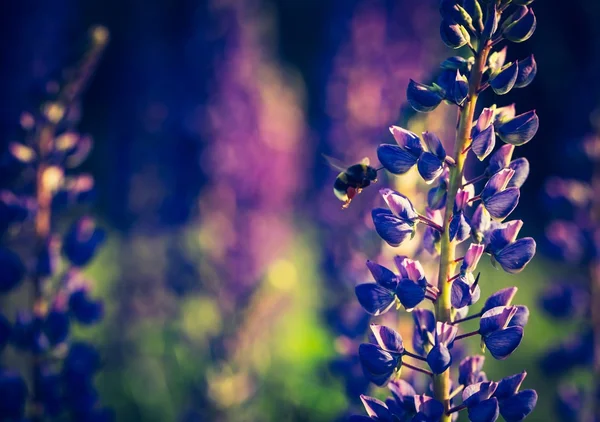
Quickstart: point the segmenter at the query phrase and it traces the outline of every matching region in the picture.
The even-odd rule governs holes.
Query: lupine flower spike
[[[91,45],[82,62],[70,72],[71,77],[61,86],[55,99],[45,102],[38,113],[23,113],[27,143],[10,143],[7,153],[22,170],[35,168],[35,179],[26,181],[29,171],[21,172],[26,186],[31,185],[34,196],[30,198],[28,189],[0,192],[0,230],[8,235],[17,232],[10,228],[30,224],[34,227],[35,240],[24,238],[25,244],[35,245],[27,258],[22,257],[4,247],[0,248],[0,293],[8,293],[16,289],[27,276],[33,289],[33,309],[17,311],[16,316],[0,315],[0,351],[6,347],[13,347],[32,356],[28,361],[32,366],[28,384],[22,374],[8,369],[0,369],[0,419],[10,421],[28,420],[34,422],[50,420],[95,421],[114,421],[113,411],[100,405],[92,380],[100,368],[100,354],[91,344],[74,341],[70,338],[71,327],[76,324],[89,325],[99,322],[104,314],[103,304],[92,296],[90,282],[83,276],[82,269],[90,263],[104,241],[105,234],[89,216],[80,217],[62,237],[53,224],[54,213],[87,200],[93,196],[93,178],[88,174],[73,175],[73,170],[86,158],[91,148],[91,139],[73,131],[79,115],[78,106],[83,89],[90,78],[109,38],[107,28],[94,26],[91,31]]]
[[[529,162],[524,158],[513,158],[516,148],[532,140],[540,122],[534,110],[517,115],[515,105],[486,107],[475,117],[478,96],[488,88],[501,96],[529,85],[538,71],[534,56],[511,60],[505,42],[523,42],[533,35],[537,22],[529,1],[473,0],[440,0],[440,35],[446,45],[454,49],[465,47],[472,57],[452,57],[442,62],[440,76],[434,81],[417,82],[410,79],[407,90],[408,103],[418,112],[429,112],[443,103],[459,107],[460,117],[452,154],[441,139],[429,131],[420,136],[400,126],[390,126],[393,142],[380,145],[376,152],[383,169],[394,175],[403,175],[414,167],[430,187],[427,197],[427,208],[421,210],[404,194],[385,188],[380,190],[384,205],[373,210],[372,217],[376,232],[391,248],[413,240],[420,224],[425,225],[421,249],[439,261],[438,282],[431,282],[418,260],[396,255],[394,271],[372,261],[366,263],[375,281],[356,285],[356,295],[364,310],[374,316],[402,308],[411,313],[415,324],[411,351],[407,350],[400,334],[391,328],[373,324],[369,342],[360,345],[359,354],[365,377],[378,386],[388,386],[391,396],[385,402],[366,396],[360,396],[367,415],[353,416],[350,420],[450,422],[463,410],[473,422],[493,422],[501,416],[508,422],[522,421],[534,410],[537,400],[536,391],[519,389],[525,378],[525,372],[496,381],[488,380],[484,370],[485,355],[461,356],[462,340],[473,335],[479,337],[482,351],[498,361],[510,358],[522,341],[529,316],[528,307],[511,304],[518,288],[513,287],[497,291],[473,312],[481,297],[480,284],[487,280],[476,270],[483,255],[489,255],[494,266],[511,274],[521,272],[536,254],[536,242],[530,237],[517,238],[524,223],[519,220],[507,220],[519,203],[521,187],[529,175]],[[465,162],[469,154],[486,163],[484,174],[465,180]],[[400,378],[406,370],[427,375],[432,383],[429,391]],[[476,330],[463,330],[463,322],[477,320]],[[458,379],[453,381],[450,375],[452,367],[458,367]],[[432,302],[433,310],[426,308]]]

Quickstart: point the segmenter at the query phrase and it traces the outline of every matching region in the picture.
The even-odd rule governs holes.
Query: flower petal
[[[377,345],[366,343],[364,343],[359,346],[359,358],[365,375],[370,381],[379,386],[382,386],[386,384],[394,373],[397,366],[400,361],[399,357],[393,355],[388,352],[381,350]]]
[[[397,276],[390,270],[385,267],[378,264],[372,261],[367,260],[366,264],[373,277],[377,284],[387,289],[392,290],[396,289],[397,283]]]
[[[506,422],[519,422],[526,418],[533,410],[537,403],[538,396],[535,390],[523,390],[515,395],[500,401],[500,412]]]
[[[419,159],[417,163],[417,166],[419,173],[426,183],[431,183],[438,177],[442,174],[443,168],[443,162],[437,157],[433,154],[429,152],[424,152]]]
[[[520,239],[504,248],[500,251],[494,254],[493,256],[496,262],[498,262],[504,271],[514,274],[523,270],[525,266],[529,263],[535,254],[536,250],[536,244],[533,238],[528,237]]]
[[[394,303],[395,297],[394,292],[387,289],[375,283],[363,283],[365,284],[360,284],[355,287],[355,293],[359,302],[365,311],[375,316],[380,315],[388,311]]]
[[[441,374],[449,368],[452,363],[452,357],[446,345],[442,344],[436,344],[427,355],[427,362],[434,374]]]
[[[396,290],[396,294],[399,300],[406,310],[410,311],[423,301],[425,297],[425,293],[426,289],[422,286],[409,279],[401,279]]]
[[[493,308],[507,306],[511,304],[514,297],[518,291],[518,287],[509,287],[500,290],[491,295],[486,301],[482,310],[483,314]]]
[[[381,144],[377,149],[377,156],[383,167],[390,172],[397,175],[403,174],[407,172],[416,164],[419,157],[414,155],[410,152],[398,146],[389,144]]]
[[[520,196],[519,188],[513,187],[498,193],[482,202],[492,218],[502,220],[506,218],[515,209],[518,204]]]
[[[380,237],[391,246],[396,247],[405,241],[413,237],[414,233],[414,226],[399,218],[390,211],[382,208],[377,208],[372,211],[372,216],[375,228]]]
[[[495,131],[493,126],[489,126],[477,135],[473,140],[471,147],[472,150],[479,160],[482,161],[492,152],[495,146]]]
[[[496,398],[492,398],[483,401],[473,406],[468,408],[468,417],[471,422],[493,422],[497,420],[499,415],[499,411],[498,402]]]
[[[506,359],[519,345],[523,337],[523,327],[514,326],[498,331],[492,333],[484,338],[484,342],[492,355],[495,359],[502,360]]]
[[[384,326],[375,324],[371,324],[370,328],[377,343],[381,348],[385,350],[393,353],[402,354],[404,351],[403,342],[402,338],[399,333],[392,329]]]

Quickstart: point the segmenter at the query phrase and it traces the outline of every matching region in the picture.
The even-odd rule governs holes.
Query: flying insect
[[[369,158],[364,158],[359,164],[355,164],[345,168],[337,163],[335,159],[325,156],[331,166],[341,171],[336,178],[334,183],[333,190],[336,197],[343,202],[342,209],[348,208],[353,198],[358,195],[361,191],[372,183],[377,182],[377,172],[384,167],[377,169],[371,166]]]

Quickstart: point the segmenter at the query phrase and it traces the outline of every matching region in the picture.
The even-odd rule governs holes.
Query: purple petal
[[[399,218],[390,211],[382,208],[377,208],[372,211],[372,216],[375,228],[380,237],[391,246],[396,247],[405,241],[413,237],[414,233],[414,226]]]
[[[493,422],[497,420],[499,415],[499,411],[498,402],[496,398],[492,398],[483,401],[473,406],[468,408],[468,414],[470,422]]]
[[[481,244],[476,244],[472,243],[466,253],[463,261],[461,265],[461,273],[468,273],[473,272],[476,268],[482,255],[485,247]]]
[[[407,99],[410,104],[416,111],[423,112],[428,112],[434,110],[439,105],[442,100],[442,97],[437,89],[414,81],[411,78],[407,90]]]
[[[402,354],[404,350],[402,337],[395,331],[387,327],[375,324],[371,324],[370,328],[377,343],[381,348],[385,350],[393,353]]]
[[[539,127],[539,119],[535,111],[530,111],[515,117],[509,120],[497,127],[497,133],[504,142],[517,146],[523,145],[531,140],[535,135]]]
[[[398,255],[394,257],[394,261],[397,267],[402,278],[407,278],[417,283],[423,287],[425,287],[427,283],[425,277],[424,269],[418,260],[414,260],[410,259],[405,256]]]
[[[492,175],[484,187],[481,194],[482,199],[485,200],[500,192],[504,190],[513,176],[514,174],[514,170],[505,168]]]
[[[497,391],[496,389],[495,395],[500,401],[516,394],[520,387],[527,374],[526,371],[521,372],[521,373],[506,377],[499,381]]]
[[[509,182],[507,187],[515,187],[519,188],[523,185],[526,180],[528,176],[530,171],[530,167],[529,163],[527,159],[522,157],[512,161],[507,168],[514,169],[515,173]]]
[[[526,418],[534,409],[537,403],[538,396],[535,390],[523,390],[515,395],[504,400],[500,400],[500,412],[506,422],[519,422]]]
[[[348,422],[373,422],[373,419],[369,417],[361,415],[352,415],[348,418]]]
[[[495,137],[495,131],[493,126],[489,126],[481,132],[474,138],[472,143],[471,148],[479,160],[482,161],[493,151],[496,142]]]
[[[395,145],[385,144],[381,144],[377,149],[377,156],[383,167],[390,172],[397,175],[405,174],[407,172],[416,164],[419,157],[414,155],[414,154]]]
[[[520,326],[524,328],[527,324],[529,319],[529,310],[527,306],[521,305],[516,306],[517,310],[515,314],[511,319],[508,326]]]
[[[491,333],[502,329],[508,326],[509,322],[513,318],[517,311],[517,306],[498,306],[487,311],[481,316],[480,323],[480,327],[479,331],[482,336],[485,336]]]
[[[489,244],[488,249],[493,253],[499,251],[504,248],[508,245],[515,242],[520,231],[524,223],[520,220],[515,220],[504,223],[497,228],[491,231],[489,237]]]
[[[364,343],[359,345],[359,358],[365,375],[370,381],[379,386],[384,386],[392,376],[397,366],[400,361],[399,357],[382,350],[377,345],[366,343]]]
[[[491,156],[486,171],[487,174],[492,175],[503,169],[508,167],[511,161],[515,146],[508,144],[504,144]]]
[[[474,281],[471,275],[471,280],[464,276],[462,276],[452,282],[451,297],[451,302],[453,307],[457,309],[472,305],[478,301],[480,297],[480,289],[478,284],[473,288]]]
[[[384,188],[379,191],[380,195],[381,195],[391,211],[398,217],[404,220],[410,220],[408,221],[417,220],[418,214],[415,210],[410,200],[405,196],[388,188]]]
[[[409,279],[403,279],[399,281],[398,286],[396,290],[396,294],[399,300],[406,310],[410,311],[423,301],[425,297],[425,293],[426,289],[413,281]]]
[[[520,239],[504,248],[500,251],[494,254],[494,258],[503,269],[505,271],[513,274],[518,273],[523,270],[525,266],[529,263],[535,254],[536,250],[536,244],[533,238],[528,237]]]
[[[491,197],[483,201],[484,206],[489,213],[491,217],[500,220],[505,219],[515,209],[518,204],[520,196],[519,188],[513,187],[495,194]]]
[[[412,398],[416,393],[412,385],[403,379],[394,380],[389,383],[388,387],[393,395],[397,401],[402,401],[404,397],[408,396]],[[413,401],[413,407],[414,405],[414,399]]]
[[[518,74],[518,61],[513,63],[509,64],[497,74],[491,78],[490,85],[496,94],[503,95],[507,93],[514,87]]]
[[[355,287],[355,293],[359,302],[365,311],[375,316],[380,315],[388,311],[394,303],[395,297],[394,292],[387,289],[375,283],[363,283],[365,284],[360,284]]]
[[[479,204],[472,216],[471,221],[471,227],[472,233],[476,241],[480,242],[484,240],[485,234],[489,229],[491,225],[491,219],[489,214],[483,205],[484,204]]]
[[[403,149],[411,153],[414,157],[418,158],[423,151],[422,145],[418,135],[406,129],[402,128],[398,126],[390,126],[389,130],[393,136],[397,144]]]
[[[419,416],[425,417],[425,419],[418,419],[421,420],[427,420],[432,421],[439,420],[444,412],[444,405],[437,400],[431,397],[423,395],[415,395],[414,398],[415,404],[415,408]]]
[[[446,158],[446,152],[440,139],[433,133],[427,131],[422,133],[422,137],[426,144],[429,151],[442,161]]]
[[[360,398],[364,406],[367,413],[370,417],[376,418],[380,421],[392,421],[393,417],[390,412],[386,405],[381,401],[375,398],[364,395],[361,395]]]
[[[462,396],[464,404],[470,407],[475,405],[479,403],[492,397],[498,387],[498,383],[494,382],[482,382],[474,384],[468,385],[463,391]]]
[[[442,174],[443,170],[443,162],[438,157],[433,154],[429,152],[424,152],[419,159],[417,163],[417,166],[419,173],[426,183],[431,183]]]
[[[449,368],[452,363],[452,357],[446,345],[442,344],[436,344],[427,355],[427,362],[434,374],[441,374]]]
[[[502,360],[506,359],[519,345],[523,337],[523,328],[518,326],[513,326],[500,331],[496,331],[484,337],[484,341],[491,354],[495,359]]]
[[[481,355],[476,355],[472,356],[469,356],[462,360],[459,365],[459,383],[466,386],[476,383],[478,375],[481,373],[485,361],[485,357]]]
[[[386,268],[372,261],[367,260],[366,264],[377,284],[387,289],[392,290],[396,289],[397,283],[397,276],[393,272]]]
[[[467,239],[470,235],[471,231],[471,227],[463,212],[458,213],[453,215],[452,219],[449,225],[449,232],[450,240],[453,241],[455,240],[460,243]]]
[[[452,348],[454,340],[456,336],[458,331],[458,327],[452,324],[444,323],[438,321],[436,324],[436,339],[437,343],[444,344],[451,348]]]
[[[483,313],[485,313],[491,309],[497,307],[507,306],[511,304],[514,297],[518,291],[518,287],[509,287],[500,290],[490,296],[486,301],[482,310]]]
[[[519,62],[519,70],[516,82],[514,87],[521,88],[526,87],[532,82],[536,75],[537,71],[537,64],[532,53],[532,55],[527,58]]]

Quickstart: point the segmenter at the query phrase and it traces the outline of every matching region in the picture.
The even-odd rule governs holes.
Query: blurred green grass
[[[105,298],[107,306],[107,322],[94,328],[77,330],[77,336],[94,341],[105,354],[105,367],[97,380],[103,399],[117,409],[119,420],[165,421],[177,419],[188,406],[199,408],[197,395],[209,397],[215,407],[210,420],[237,421],[331,421],[350,407],[359,405],[359,398],[345,398],[341,382],[327,370],[327,364],[335,355],[334,336],[325,325],[320,312],[323,306],[321,290],[325,281],[318,269],[316,241],[309,231],[305,231],[285,255],[271,264],[254,296],[238,321],[222,320],[217,300],[202,292],[179,299],[177,315],[120,322],[117,309],[120,305],[115,286],[128,282],[115,263],[122,250],[133,244],[115,236],[87,272],[97,280],[95,291]],[[572,272],[537,256],[522,273],[512,276],[492,267],[487,258],[480,263],[482,298],[480,304],[492,293],[502,288],[514,285],[520,288],[513,303],[527,305],[531,312],[523,343],[506,361],[495,361],[487,352],[485,371],[494,380],[525,370],[529,373],[522,388],[535,388],[540,396],[537,408],[529,420],[556,421],[554,405],[557,380],[546,377],[541,371],[537,361],[544,351],[575,328],[575,324],[561,323],[548,318],[538,307],[538,296],[545,285],[558,277],[573,277]],[[227,356],[215,356],[210,340],[224,329],[234,334],[235,351]],[[480,353],[479,339],[467,339],[473,353]],[[476,329],[477,321],[463,323],[465,331]],[[586,374],[578,373],[573,380],[577,382],[587,382]],[[136,262],[134,267],[149,262]]]

